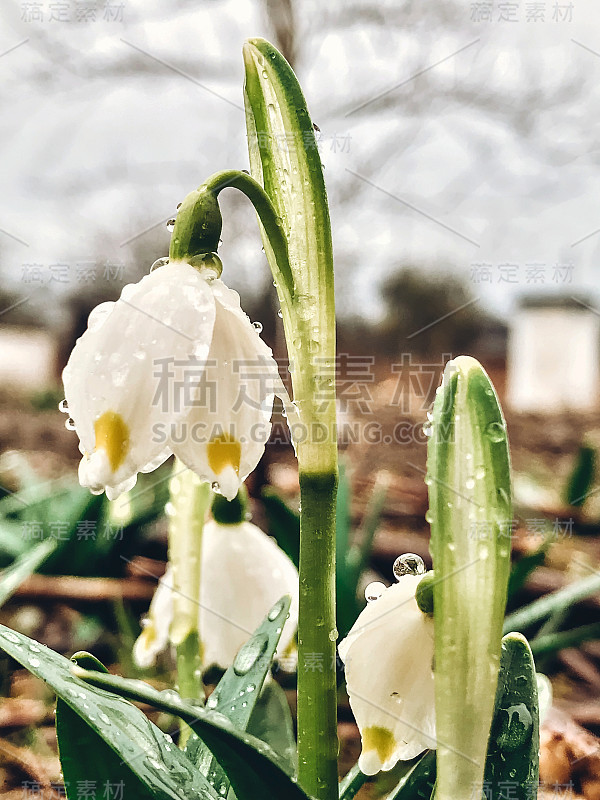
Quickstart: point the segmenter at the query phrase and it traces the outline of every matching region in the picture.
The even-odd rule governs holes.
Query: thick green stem
[[[166,508],[169,521],[169,560],[172,572],[173,590],[173,620],[170,630],[170,640],[176,646],[177,662],[178,688],[180,695],[199,703],[204,700],[204,689],[202,679],[202,651],[198,627],[199,611],[202,532],[211,497],[210,486],[191,471],[184,468],[180,462],[176,461],[170,484],[170,501]],[[180,745],[184,744],[189,734],[189,727],[182,727]]]
[[[298,746],[299,758],[298,773],[301,786],[311,795],[328,800],[337,796],[337,763],[338,745],[337,736],[330,733],[337,730],[336,710],[335,645],[337,634],[335,623],[335,497],[337,478],[335,473],[307,473],[300,471],[301,510],[299,627],[298,632],[299,653],[298,672]]]
[[[334,649],[335,641],[335,514],[337,479],[337,462],[335,398],[335,320],[333,259],[329,213],[321,162],[307,105],[296,76],[284,57],[268,41],[253,38],[244,44],[246,111],[251,172],[269,197],[286,238],[285,262],[257,207],[263,227],[263,242],[280,301],[299,427],[292,433],[297,451],[301,489],[298,708],[298,779],[304,791],[319,800],[334,800],[338,793],[336,767],[338,743],[337,738]]]

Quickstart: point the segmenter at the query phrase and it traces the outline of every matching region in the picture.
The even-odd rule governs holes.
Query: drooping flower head
[[[285,594],[292,595],[289,616],[284,626],[277,652],[280,657],[288,653],[292,644],[298,621],[298,573],[293,563],[270,536],[247,520],[231,524],[210,520],[203,526],[202,543],[200,595],[198,599],[198,628],[202,649],[204,667],[215,665],[225,668],[232,663],[237,652],[250,636],[273,604]],[[139,667],[147,667],[153,664],[158,654],[167,648],[173,615],[173,593],[172,572],[169,566],[155,593],[143,629],[134,646],[134,658]]]
[[[397,583],[387,588],[381,583],[370,584],[366,589],[367,605],[344,640],[337,647],[345,666],[346,684],[351,707],[361,734],[362,749],[358,764],[363,773],[372,775],[382,770],[390,770],[400,760],[411,760],[425,749],[435,747],[435,719],[433,669],[433,618],[419,607],[415,596],[425,571],[422,560],[413,554],[405,554],[396,560],[394,567]]]
[[[243,479],[256,467],[268,440],[274,395],[284,392],[272,352],[241,308],[238,294],[220,281],[220,261],[214,253],[191,261],[161,259],[161,266],[135,284],[125,286],[118,301],[103,303],[91,312],[87,330],[75,345],[62,376],[71,426],[77,431],[83,456],[79,471],[80,482],[96,493],[105,490],[110,500],[134,486],[138,472],[152,471],[173,453],[186,465],[231,500]]]

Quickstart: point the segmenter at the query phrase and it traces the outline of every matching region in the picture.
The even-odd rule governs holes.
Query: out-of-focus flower
[[[260,623],[273,604],[285,594],[291,595],[292,599],[289,616],[283,629],[277,652],[282,657],[291,647],[298,621],[298,573],[293,563],[272,538],[248,521],[232,524],[222,524],[210,519],[205,525],[202,536],[202,554],[200,570],[200,597],[198,601],[199,635],[203,649],[203,661],[205,666],[217,665],[224,668],[231,664],[238,650]],[[134,645],[134,659],[140,667],[147,667],[153,664],[158,653],[164,650],[169,642],[169,630],[173,618],[172,575],[169,567],[156,590],[141,634]]]
[[[390,770],[400,760],[411,760],[425,749],[435,747],[435,717],[433,672],[432,667],[434,648],[432,616],[421,611],[415,599],[416,588],[423,577],[424,566],[418,556],[408,554],[397,559],[394,569],[399,582],[387,588],[379,583],[369,585],[365,593],[369,601],[347,636],[339,645],[338,650],[345,667],[346,683],[351,706],[361,734],[362,749],[358,764],[363,773],[372,775],[382,770]]]
[[[219,280],[219,259],[212,253],[207,266],[196,267],[183,261],[170,261],[123,290],[118,301],[99,304],[90,314],[87,330],[75,345],[63,374],[66,398],[62,408],[70,414],[68,425],[77,431],[83,456],[79,471],[80,483],[98,494],[104,489],[110,500],[134,486],[138,472],[151,472],[173,453],[188,467],[232,500],[243,480],[256,466],[268,441],[274,395],[284,393],[272,351],[259,337],[260,325],[253,325],[240,307],[239,295]]]

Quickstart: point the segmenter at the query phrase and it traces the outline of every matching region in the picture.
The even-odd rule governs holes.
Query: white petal
[[[274,604],[285,594],[291,595],[292,602],[277,650],[279,656],[288,655],[292,649],[298,618],[298,572],[289,558],[277,545],[275,541],[256,526],[248,522],[235,525],[221,525],[210,519],[204,527],[202,542],[201,577],[201,594],[199,604],[199,630],[204,650],[204,666],[218,665],[226,669],[232,662],[237,652],[254,631]],[[172,572],[169,566],[153,598],[150,608],[148,622],[134,645],[134,660],[142,668],[154,663],[157,654],[167,647],[173,614],[172,591]]]
[[[415,600],[415,590],[422,576],[405,575],[362,611],[346,639],[337,647],[345,666],[347,689],[352,709],[362,737],[363,747],[359,762],[360,769],[366,774],[374,774],[380,770],[389,770],[400,760],[410,760],[427,748],[435,747],[435,720],[433,670],[433,621],[419,610]]]
[[[229,289],[218,279],[211,283],[216,303],[216,315],[211,346],[201,386],[204,394],[203,400],[194,406],[179,426],[172,443],[173,450],[183,463],[203,478],[219,484],[219,490],[229,499],[233,499],[241,482],[256,466],[262,455],[270,434],[273,399],[281,384],[276,363],[269,347],[265,344],[240,307],[237,293]]]
[[[172,587],[172,574],[169,566],[160,581],[151,603],[148,616],[144,623],[142,632],[134,644],[133,657],[136,664],[142,668],[147,668],[155,663],[156,656],[166,648],[169,640],[169,630],[173,616]]]
[[[203,642],[205,666],[216,664],[224,668],[231,664],[238,650],[250,636],[274,604],[286,593],[292,597],[289,619],[285,623],[277,652],[283,656],[291,646],[297,625],[298,613],[298,573],[293,563],[272,538],[250,522],[243,522],[237,525],[222,525],[211,520],[205,525],[203,537],[201,593],[201,605],[199,623],[200,636]]]
[[[63,374],[67,403],[85,454],[91,456],[95,449],[103,449],[108,458],[87,465],[83,472],[92,488],[121,486],[150,463],[156,465],[170,455],[169,436],[173,420],[186,413],[186,397],[200,380],[212,338],[215,315],[215,304],[209,285],[196,269],[183,262],[172,262],[144,277],[139,283],[125,287],[119,300],[113,304],[103,304],[91,313],[89,328],[78,341]],[[105,422],[105,441],[110,440],[111,431],[118,430],[118,446],[97,446],[99,420]]]

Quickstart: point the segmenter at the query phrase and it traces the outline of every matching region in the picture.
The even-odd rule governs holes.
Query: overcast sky
[[[341,309],[376,316],[380,311],[379,281],[404,265],[449,270],[463,278],[485,305],[507,313],[521,294],[533,291],[587,293],[595,306],[600,260],[600,8],[591,0],[515,2],[320,2],[295,0],[295,65],[314,120],[321,128],[320,147],[330,197]],[[241,49],[244,39],[258,35],[273,39],[277,33],[263,2],[256,0],[36,0],[4,0],[0,12],[0,136],[1,142],[0,255],[4,285],[45,304],[52,293],[75,293],[91,280],[89,263],[101,259],[132,280],[169,249],[165,222],[186,193],[217,169],[247,167],[242,91],[243,72]],[[251,209],[237,203],[226,216],[223,239],[224,277],[243,293],[254,293],[269,278]],[[149,263],[133,264],[142,255]]]

